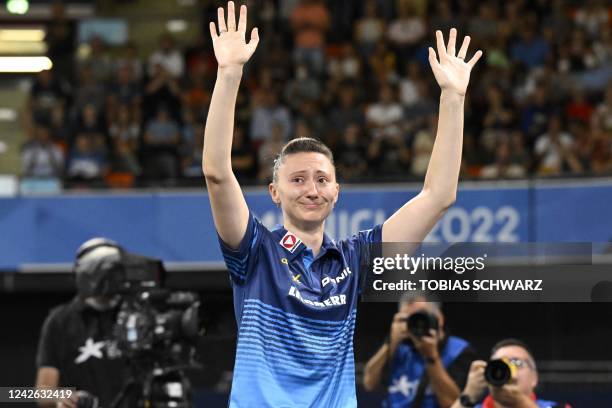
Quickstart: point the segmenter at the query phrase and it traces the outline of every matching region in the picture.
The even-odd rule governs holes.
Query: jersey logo
[[[103,359],[102,349],[106,343],[105,341],[94,342],[91,337],[86,340],[86,342],[84,346],[79,347],[80,355],[74,360],[75,364],[79,364],[85,362],[91,357],[95,357],[99,359]]]
[[[287,232],[283,237],[280,242],[280,245],[287,250],[292,253],[294,252],[301,242],[302,241],[293,234],[289,232]]]
[[[293,281],[297,283],[301,283],[299,279],[300,279],[301,275],[302,274],[297,274],[299,275],[294,275],[292,278]]]

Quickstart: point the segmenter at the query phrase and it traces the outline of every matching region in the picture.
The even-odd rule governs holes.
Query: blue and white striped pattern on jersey
[[[341,321],[331,321],[312,319],[285,312],[277,308],[255,299],[245,300],[239,334],[236,359],[232,389],[242,391],[232,393],[230,406],[237,407],[356,407],[353,347],[353,334],[356,316],[356,309],[352,310],[347,318]]]
[[[246,278],[248,268],[249,258],[250,251],[239,251],[241,250],[233,251],[226,250],[221,252],[229,272],[234,279],[238,282],[244,282]],[[253,238],[250,243],[251,249],[257,241],[258,236],[259,232],[259,228],[254,227]],[[237,255],[241,252],[245,252],[243,256],[235,256],[234,253]]]

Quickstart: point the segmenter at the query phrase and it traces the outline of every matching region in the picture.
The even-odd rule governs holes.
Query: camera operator
[[[69,302],[52,309],[44,323],[38,347],[36,388],[55,387],[75,387],[78,391],[72,398],[54,402],[40,402],[40,407],[49,407],[74,408],[84,406],[96,406],[93,400],[97,397],[101,406],[106,408],[121,389],[127,374],[125,362],[112,339],[113,328],[116,320],[119,297],[106,295],[109,276],[114,273],[121,258],[122,248],[113,241],[101,238],[95,238],[86,242],[77,250],[74,268],[78,294]]]
[[[506,339],[497,343],[493,348],[491,354],[491,359],[488,363],[480,360],[474,361],[471,365],[467,383],[459,399],[453,404],[452,408],[466,408],[470,407],[487,408],[558,408],[562,407],[571,408],[568,404],[561,404],[550,401],[538,399],[534,391],[538,383],[538,373],[534,358],[526,344],[519,340],[513,339]],[[488,392],[488,396],[481,403],[477,403]]]
[[[405,294],[399,302],[399,312],[395,314],[388,339],[378,351],[368,362],[365,368],[364,388],[369,391],[373,391],[384,384],[388,387],[384,406],[389,407],[431,408],[440,407],[450,407],[459,396],[466,380],[471,362],[476,359],[476,354],[467,341],[447,334],[444,327],[444,317],[438,302],[429,302],[422,296]]]

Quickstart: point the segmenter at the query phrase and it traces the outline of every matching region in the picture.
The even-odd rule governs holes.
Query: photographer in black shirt
[[[38,348],[36,387],[75,387],[78,391],[71,399],[39,402],[41,407],[76,408],[80,398],[80,406],[91,406],[84,400],[98,397],[100,406],[107,407],[120,391],[127,376],[127,367],[116,344],[112,339],[112,334],[117,315],[119,300],[116,296],[103,296],[110,274],[114,273],[123,249],[113,241],[101,238],[95,238],[84,243],[77,252],[74,268],[76,278],[77,294],[70,302],[58,306],[51,310],[43,326]]]

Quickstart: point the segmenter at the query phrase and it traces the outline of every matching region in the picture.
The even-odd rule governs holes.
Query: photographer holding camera
[[[538,374],[536,365],[532,354],[524,342],[516,339],[506,339],[497,343],[493,348],[491,354],[491,360],[487,362],[480,360],[474,361],[471,365],[467,383],[459,399],[453,404],[452,408],[466,408],[470,407],[487,408],[558,408],[562,407],[571,408],[568,404],[561,404],[536,398],[534,391],[538,383]],[[488,396],[481,402],[479,402],[488,390]]]
[[[71,301],[52,309],[44,323],[38,347],[36,388],[59,387],[75,387],[78,391],[72,398],[53,402],[40,402],[41,407],[73,408],[80,407],[97,407],[99,402],[100,406],[108,407],[113,398],[120,392],[126,378],[126,364],[112,339],[112,335],[118,311],[119,297],[106,295],[110,274],[115,273],[123,251],[121,247],[113,241],[101,238],[95,238],[84,243],[77,251],[74,268],[78,293]]]
[[[426,301],[425,297],[405,294],[399,302],[399,312],[395,314],[387,341],[367,363],[364,375],[364,388],[368,391],[374,391],[383,384],[387,386],[387,396],[384,403],[385,407],[435,408],[440,407],[449,408],[459,396],[461,389],[465,383],[471,363],[477,356],[466,340],[453,336],[448,336],[444,327],[444,316],[441,311],[439,303]]]

